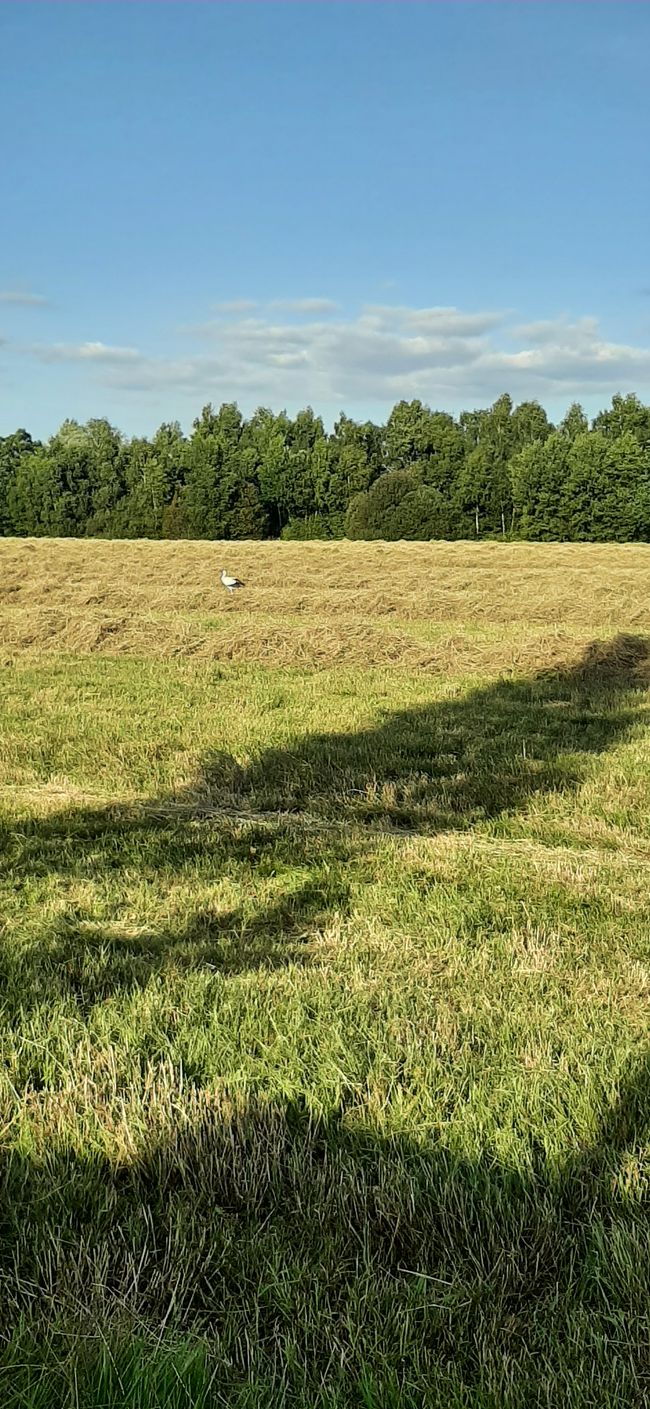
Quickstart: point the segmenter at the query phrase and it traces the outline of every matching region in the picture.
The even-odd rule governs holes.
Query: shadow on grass
[[[28,818],[4,838],[4,867],[18,886],[52,873],[87,882],[121,883],[132,874],[145,878],[196,876],[200,882],[232,876],[245,898],[240,906],[221,911],[198,909],[189,920],[149,929],[125,924],[118,906],[110,924],[97,924],[78,907],[68,909],[26,948],[3,947],[0,962],[9,1009],[46,998],[55,975],[84,1011],[113,992],[138,987],[167,968],[211,968],[223,974],[306,961],[310,937],[349,909],[349,866],[385,827],[434,833],[521,814],[550,792],[573,792],[587,777],[591,760],[625,738],[643,717],[638,691],[647,681],[650,644],[644,637],[620,636],[605,645],[594,643],[575,667],[547,671],[523,680],[505,680],[424,707],[392,713],[378,725],[353,733],[311,735],[284,749],[267,749],[245,769],[228,756],[208,755],[192,788],[135,805],[69,809],[43,818]]]
[[[345,870],[354,853],[347,838],[328,837],[324,848],[285,823],[266,826],[233,823],[226,817],[172,819],[153,816],[143,810],[88,812],[82,810],[27,824],[19,856],[10,862],[13,875],[29,877],[55,873],[80,882],[116,881],[115,919],[99,922],[79,903],[65,908],[20,944],[7,934],[0,942],[0,1009],[6,1019],[21,1021],[30,1009],[60,999],[71,999],[82,1017],[116,994],[129,995],[157,976],[200,969],[228,976],[308,962],[312,937],[326,928],[334,916],[345,917],[350,905],[350,884]],[[230,876],[243,896],[241,905],[220,909],[199,905],[182,923],[166,922],[150,926],[125,921],[120,888],[140,865],[145,876],[182,878],[186,892],[196,875],[197,888]]]
[[[650,1065],[646,1056],[630,1073],[591,1144],[554,1169],[534,1147],[522,1168],[508,1168],[488,1152],[470,1161],[433,1142],[381,1138],[359,1124],[349,1106],[316,1120],[296,1103],[229,1111],[199,1092],[189,1114],[150,1112],[151,1137],[117,1168],[101,1155],[51,1147],[39,1158],[14,1150],[0,1160],[0,1330],[7,1338],[30,1324],[40,1340],[58,1328],[114,1335],[207,1335],[222,1404],[344,1406],[435,1406],[464,1409],[643,1405],[649,1395],[650,1240],[645,1157],[650,1121]],[[20,885],[49,873],[89,880],[199,872],[234,878],[249,898],[223,913],[200,910],[180,929],[133,932],[118,912],[112,925],[95,925],[72,910],[16,955],[4,950],[5,1015],[19,1015],[58,990],[73,995],[82,1014],[103,998],[141,986],[168,966],[212,967],[227,975],[304,959],[310,934],[349,907],[348,866],[386,823],[432,833],[522,812],[544,793],[578,788],[593,758],[626,737],[642,718],[637,689],[650,652],[646,640],[620,638],[606,647],[593,647],[577,668],[494,685],[420,710],[403,711],[360,733],[309,737],[284,750],[268,750],[246,770],[223,758],[208,758],[194,788],[134,808],[81,809],[28,820],[6,840],[5,865]],[[232,813],[293,808],[337,826],[321,831],[295,821],[241,822]],[[69,1374],[61,1351],[58,1374]]]
[[[43,1340],[64,1328],[77,1355],[90,1327],[115,1344],[147,1330],[152,1338],[206,1337],[223,1404],[237,1403],[243,1386],[255,1387],[248,1404],[463,1406],[642,1406],[650,1390],[650,1230],[645,1159],[650,1135],[650,1059],[646,1055],[630,1072],[592,1143],[552,1171],[534,1149],[525,1168],[508,1168],[488,1155],[467,1161],[439,1143],[382,1138],[355,1123],[353,1108],[316,1120],[297,1104],[249,1106],[234,1113],[203,1097],[188,1118],[172,1115],[164,1138],[141,1140],[143,1151],[118,1168],[96,1153],[82,1157],[51,1148],[38,1159],[9,1153],[0,1164],[0,1294],[5,1338],[34,1326]],[[59,1373],[69,1372],[70,1352],[59,1352]]]
[[[354,733],[311,735],[289,748],[267,750],[245,770],[226,756],[205,759],[200,791],[222,805],[250,803],[271,810],[304,810],[343,821],[402,827],[430,833],[445,829],[468,829],[480,822],[525,810],[538,796],[577,789],[587,774],[590,756],[601,754],[626,736],[641,716],[633,692],[650,681],[650,640],[621,635],[608,643],[592,643],[576,666],[544,671],[526,679],[501,679],[492,684],[431,705],[387,714],[385,722]]]

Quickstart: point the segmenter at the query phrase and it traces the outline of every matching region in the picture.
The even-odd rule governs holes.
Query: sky
[[[313,406],[330,425],[342,409],[355,417],[383,419],[396,399],[416,397],[447,411],[488,404],[503,392],[540,400],[555,418],[576,398],[593,414],[619,390],[650,399],[650,7],[641,0],[441,0],[240,0],[240,4],[196,0],[0,0],[0,180],[0,436],[22,426],[44,438],[66,417],[106,416],[129,435],[151,433],[160,422],[178,419],[186,430],[205,403],[237,400],[243,409]]]

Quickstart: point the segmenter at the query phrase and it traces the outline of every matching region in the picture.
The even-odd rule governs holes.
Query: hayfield
[[[650,766],[650,548],[577,545],[141,543],[0,540],[0,1056],[0,1381],[7,1406],[192,1405],[471,1409],[644,1405],[650,1392]],[[221,565],[248,583],[231,601],[217,584]]]

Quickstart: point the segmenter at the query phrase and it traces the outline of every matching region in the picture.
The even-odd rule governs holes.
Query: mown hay
[[[196,657],[213,660],[317,667],[347,663],[446,671],[533,669],[576,658],[593,634],[650,630],[650,545],[431,544],[126,542],[40,539],[0,541],[0,648],[9,659],[13,653],[46,651]],[[245,590],[230,600],[221,589],[217,575],[223,562],[245,580]]]

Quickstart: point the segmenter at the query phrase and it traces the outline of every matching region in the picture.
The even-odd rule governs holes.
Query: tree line
[[[45,444],[35,440],[24,429],[0,439],[0,535],[237,539],[250,538],[456,539],[508,537],[545,541],[650,541],[650,409],[634,395],[618,396],[589,423],[580,405],[572,405],[560,423],[553,426],[539,402],[527,400],[516,406],[506,393],[489,408],[464,412],[457,418],[415,400],[396,404],[384,425],[357,422],[342,414],[329,434],[310,407],[293,417],[261,408],[246,420],[236,404],[206,405],[186,437],[177,422],[163,424],[151,438],[127,438],[102,418],[81,424],[68,419]]]

